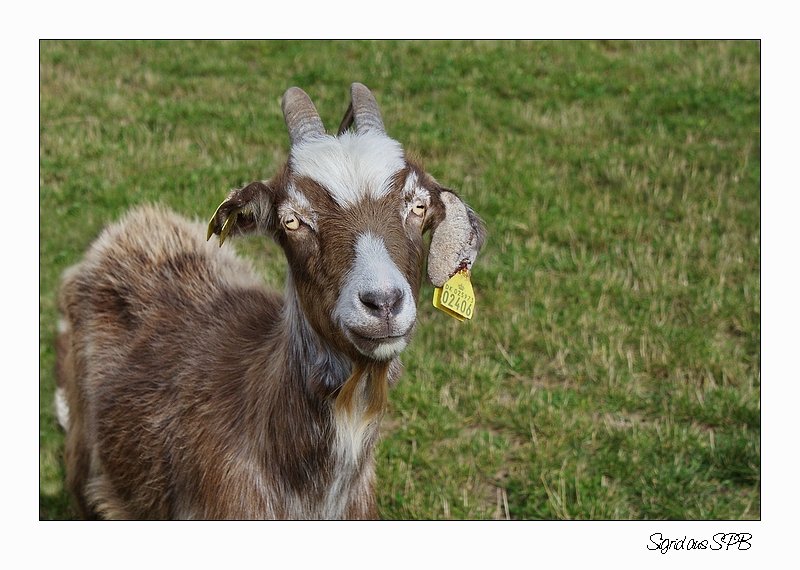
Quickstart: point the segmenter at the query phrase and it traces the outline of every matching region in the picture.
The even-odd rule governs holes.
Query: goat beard
[[[357,418],[362,425],[379,421],[388,405],[388,374],[390,362],[364,361],[356,361],[351,375],[342,385],[335,396],[334,411],[336,415]]]

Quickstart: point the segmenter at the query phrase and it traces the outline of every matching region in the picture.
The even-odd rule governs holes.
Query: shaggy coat
[[[284,97],[284,112],[293,148],[288,163],[272,180],[234,189],[212,218],[209,231],[220,236],[220,245],[206,241],[205,228],[159,207],[141,207],[104,230],[79,264],[66,271],[58,297],[62,319],[57,340],[58,411],[66,433],[67,484],[84,517],[161,519],[376,518],[374,445],[390,387],[402,372],[398,357],[413,334],[426,249],[423,232],[432,232],[427,275],[436,286],[460,269],[471,266],[484,240],[484,228],[475,214],[452,192],[404,157],[399,144],[386,136],[372,95],[361,84],[353,84],[351,107],[338,137],[326,135],[306,93],[292,87]],[[223,243],[227,235],[267,234],[281,246],[289,263],[284,295],[266,289],[251,267]],[[355,132],[345,130],[353,121]]]

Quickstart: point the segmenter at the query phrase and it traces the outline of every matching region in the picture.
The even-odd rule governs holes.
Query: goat
[[[377,518],[374,448],[389,391],[403,370],[398,358],[412,337],[426,251],[428,279],[437,288],[460,269],[471,267],[486,237],[481,220],[459,197],[406,157],[400,144],[387,136],[375,98],[363,84],[351,85],[351,102],[336,136],[328,135],[309,96],[296,86],[287,90],[281,104],[291,144],[289,160],[273,179],[231,190],[209,224],[207,238],[218,234],[220,246],[203,239],[204,228],[157,206],[143,206],[101,232],[80,263],[66,270],[59,293],[60,324],[57,339],[57,410],[65,431],[66,483],[83,518],[154,519]],[[222,245],[227,235],[267,234],[281,247],[288,261],[285,295],[266,289],[249,264]],[[422,233],[430,231],[429,248]]]

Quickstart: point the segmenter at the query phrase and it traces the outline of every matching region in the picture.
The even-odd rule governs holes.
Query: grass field
[[[377,452],[379,514],[388,519],[750,519],[761,518],[760,44],[748,42],[225,42],[42,42],[40,48],[40,519],[64,519],[76,516],[63,487],[63,437],[53,414],[55,299],[60,273],[77,260],[102,227],[136,204],[159,201],[188,216],[207,220],[231,187],[271,176],[287,157],[288,143],[279,102],[285,88],[297,84],[310,94],[329,130],[338,127],[352,81],[363,81],[377,96],[388,131],[442,183],[457,189],[488,225],[488,242],[472,273],[478,301],[475,320],[463,325],[430,307],[431,287],[424,285],[416,337],[403,357],[407,373],[394,391]],[[256,259],[267,283],[282,287],[285,264],[276,245],[252,239],[240,242],[241,252]]]

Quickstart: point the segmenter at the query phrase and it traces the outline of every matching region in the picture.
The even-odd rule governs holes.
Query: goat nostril
[[[403,293],[401,289],[394,288],[389,290],[367,291],[359,293],[359,299],[369,312],[376,316],[384,318],[394,316],[399,309],[403,298]]]

